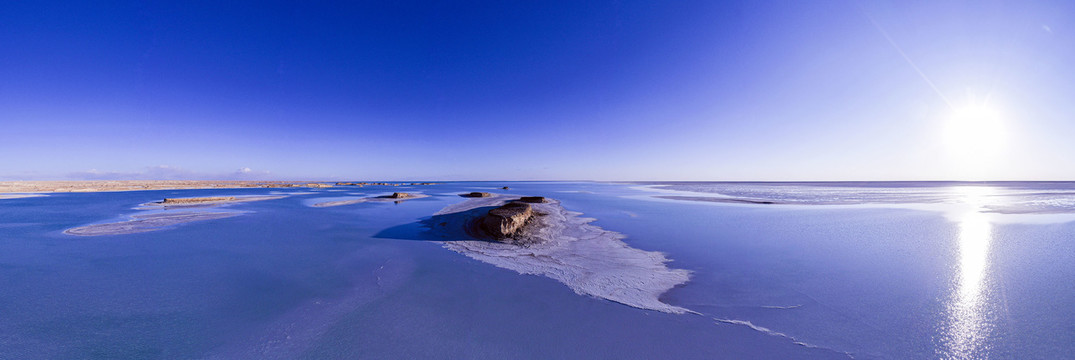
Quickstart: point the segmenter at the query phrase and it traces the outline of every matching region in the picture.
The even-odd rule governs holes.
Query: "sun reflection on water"
[[[985,340],[989,334],[991,327],[987,289],[990,245],[992,241],[992,225],[982,207],[992,193],[992,189],[987,187],[968,187],[955,189],[962,203],[969,209],[958,218],[959,233],[958,238],[959,259],[957,276],[954,282],[950,300],[946,309],[948,319],[943,344],[943,357],[950,359],[979,359],[986,358],[988,346]]]

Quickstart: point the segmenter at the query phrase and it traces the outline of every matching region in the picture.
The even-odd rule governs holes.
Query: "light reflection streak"
[[[983,213],[983,205],[987,203],[987,197],[994,193],[992,188],[975,186],[956,188],[957,194],[961,195],[962,202],[969,207],[967,211],[958,217],[958,243],[959,255],[958,270],[947,309],[948,321],[943,343],[943,356],[949,359],[981,359],[987,357],[988,345],[985,341],[991,329],[991,325],[987,294],[987,279],[989,263],[989,253],[992,240],[992,226],[987,215]]]

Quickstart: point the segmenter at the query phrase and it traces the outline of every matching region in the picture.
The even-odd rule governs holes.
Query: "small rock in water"
[[[527,203],[543,203],[545,202],[545,198],[541,196],[526,196],[520,198],[519,201]]]
[[[472,192],[468,194],[464,194],[461,196],[468,197],[490,197],[491,195],[490,193],[484,192]]]
[[[397,199],[414,197],[414,195],[407,193],[400,192],[396,192],[389,196],[389,198],[393,198]]]
[[[511,189],[507,186],[503,186],[505,187],[502,187],[502,189],[507,190]]]

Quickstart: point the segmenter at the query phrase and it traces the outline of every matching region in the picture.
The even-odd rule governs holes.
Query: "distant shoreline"
[[[0,194],[7,193],[49,193],[72,192],[106,192],[152,190],[220,189],[247,188],[261,188],[330,187],[341,185],[384,185],[389,186],[412,185],[427,185],[432,183],[413,183],[409,182],[387,183],[348,183],[297,181],[224,181],[202,180],[100,180],[96,181],[8,181],[0,182]]]
[[[101,180],[97,181],[14,181],[0,182],[0,193],[43,193],[66,192],[104,192],[150,190],[195,189],[226,188],[271,187],[280,187],[291,184],[304,184],[308,182],[280,181],[229,181],[177,180]]]

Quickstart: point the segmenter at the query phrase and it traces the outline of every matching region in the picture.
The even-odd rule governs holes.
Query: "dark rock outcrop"
[[[391,195],[386,196],[389,198],[398,199],[402,199],[415,197],[415,195],[407,193],[401,192],[396,192]]]
[[[472,192],[467,194],[463,194],[460,196],[469,197],[490,197],[491,195],[490,193],[484,192]]]
[[[502,187],[502,189],[507,190],[511,189],[507,186],[503,186],[505,187]]]
[[[482,232],[495,239],[501,241],[514,237],[519,231],[534,214],[532,208],[529,204],[518,202],[512,202],[488,211],[480,220],[478,225]]]
[[[517,201],[520,201],[526,203],[543,203],[545,202],[545,198],[541,196],[524,196],[526,197],[522,197]]]

